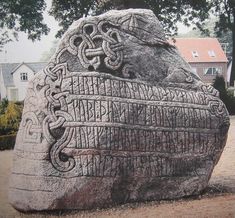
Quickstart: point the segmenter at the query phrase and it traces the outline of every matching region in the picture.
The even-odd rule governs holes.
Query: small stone
[[[140,9],[131,9],[120,11],[110,11],[100,16],[84,18],[74,22],[62,39],[56,52],[45,69],[38,73],[29,85],[21,122],[16,141],[9,193],[10,202],[17,210],[28,211],[77,209],[90,209],[131,202],[171,199],[200,194],[207,185],[214,167],[218,161],[225,145],[229,123],[229,116],[225,106],[218,96],[218,91],[202,82],[200,78],[193,72],[189,65],[179,54],[176,48],[167,42],[162,27],[152,11]]]

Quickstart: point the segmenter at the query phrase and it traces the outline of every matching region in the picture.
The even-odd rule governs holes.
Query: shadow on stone
[[[89,214],[105,211],[109,212],[113,212],[120,209],[134,209],[143,206],[156,206],[162,204],[171,204],[175,202],[179,202],[197,200],[208,198],[211,198],[217,196],[221,196],[229,194],[235,193],[235,190],[231,187],[219,183],[215,183],[213,184],[209,184],[207,188],[199,195],[193,195],[177,199],[178,200],[165,200],[155,201],[137,202],[127,203],[119,205],[118,204],[107,206],[108,207],[102,209],[98,208],[90,210],[52,210],[37,212],[38,211],[32,212],[22,213],[22,215],[29,215],[29,217],[38,215],[41,216],[47,215],[48,216],[66,216],[70,215],[89,216]]]

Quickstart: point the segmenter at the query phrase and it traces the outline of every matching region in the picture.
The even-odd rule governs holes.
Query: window
[[[28,81],[28,74],[26,73],[21,73],[20,75],[21,81]]]
[[[211,57],[215,57],[215,52],[213,50],[209,50],[208,53],[209,56]]]
[[[192,56],[194,57],[198,57],[199,56],[197,51],[192,51]]]
[[[221,68],[215,67],[208,67],[210,68],[206,68],[204,71],[205,75],[216,75],[221,73]]]

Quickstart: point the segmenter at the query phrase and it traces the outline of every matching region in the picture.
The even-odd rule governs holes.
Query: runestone
[[[199,194],[207,185],[214,167],[217,163],[225,146],[229,124],[229,116],[225,106],[218,96],[218,91],[203,82],[180,55],[176,48],[166,40],[163,29],[152,11],[141,9],[128,9],[130,10],[111,11],[99,16],[83,18],[73,23],[63,37],[54,55],[44,69],[36,74],[34,78],[29,84],[21,122],[17,136],[9,190],[9,202],[17,209],[23,211],[67,209],[88,209],[107,206],[129,202],[179,198],[185,196]]]

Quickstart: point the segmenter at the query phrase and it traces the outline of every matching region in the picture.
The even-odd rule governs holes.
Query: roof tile
[[[181,54],[186,60],[186,61],[190,63],[205,62],[226,62],[228,61],[224,52],[220,44],[216,38],[175,38],[175,42],[171,41],[171,43],[175,45],[178,49]],[[192,52],[197,52],[198,56],[197,57],[193,56]],[[209,52],[213,53],[214,51],[215,56],[211,55],[210,57]]]

